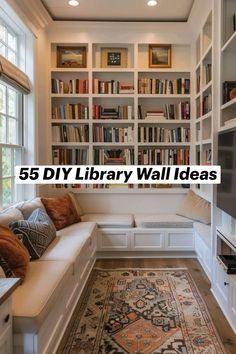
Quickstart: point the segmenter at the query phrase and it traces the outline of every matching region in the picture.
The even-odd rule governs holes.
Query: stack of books
[[[119,106],[116,108],[104,108],[100,105],[95,105],[97,104],[93,105],[93,119],[132,119],[132,117],[133,107],[130,105],[123,106]]]
[[[145,120],[156,120],[161,121],[159,120],[164,120],[167,118],[164,116],[164,112],[160,110],[150,110],[146,111],[146,113]]]

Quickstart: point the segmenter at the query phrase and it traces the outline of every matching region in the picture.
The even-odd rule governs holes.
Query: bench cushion
[[[20,333],[24,332],[29,333],[36,333],[42,325],[48,315],[50,316],[55,303],[60,297],[63,292],[63,289],[68,286],[69,279],[72,275],[73,270],[70,262],[62,261],[42,262],[44,261],[35,261],[30,263],[23,286],[18,287],[14,292],[12,297],[13,323],[14,333]]]
[[[197,233],[197,234],[207,246],[209,248],[211,248],[211,225],[206,225],[202,223],[198,222],[194,222],[194,225],[193,225],[195,233]]]
[[[134,219],[135,217],[135,223],[136,227],[145,228],[192,228],[194,223],[190,220],[186,218],[173,214],[135,214]]]
[[[79,267],[80,261],[80,254],[83,250],[84,246],[86,247],[87,242],[89,242],[96,229],[96,224],[91,222],[84,222],[71,225],[57,232],[57,236],[49,246],[45,252],[39,260],[40,261],[58,261],[56,260],[65,261],[69,261],[73,263],[73,273],[77,273]]]
[[[105,214],[107,213],[101,214],[97,213],[99,214],[94,213],[96,214],[86,214],[81,217],[82,221],[91,221],[96,222],[99,228],[132,228],[134,224],[134,219],[132,214]]]
[[[23,215],[19,209],[15,207],[10,207],[0,212],[0,223],[2,226],[9,227],[9,224],[14,221],[24,220]]]

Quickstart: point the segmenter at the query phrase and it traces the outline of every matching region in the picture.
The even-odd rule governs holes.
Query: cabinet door
[[[214,278],[217,295],[218,302],[219,302],[222,308],[225,313],[228,313],[228,309],[229,289],[229,277],[226,273],[222,266],[217,262],[219,261],[215,261],[214,274],[215,274]]]
[[[12,354],[12,329],[10,325],[1,335],[0,338],[0,354]]]
[[[229,311],[231,320],[231,324],[235,332],[236,332],[236,283],[235,276],[231,276],[233,277],[230,277],[230,298],[229,303],[230,309]]]

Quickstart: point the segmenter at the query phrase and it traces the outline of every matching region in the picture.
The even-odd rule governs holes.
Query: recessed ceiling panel
[[[157,6],[151,7],[147,5],[147,0],[79,0],[79,6],[73,7],[68,4],[68,0],[41,0],[44,5],[54,20],[78,20],[109,21],[187,21],[193,4],[194,0],[157,0]]]

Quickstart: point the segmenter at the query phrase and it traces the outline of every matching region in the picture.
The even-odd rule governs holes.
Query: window
[[[23,148],[22,129],[22,107],[23,95],[14,89],[0,82],[0,159],[2,168],[0,170],[0,178],[1,182],[0,191],[1,198],[0,202],[1,206],[5,207],[20,199],[21,197],[21,190],[20,186],[16,186],[14,182],[14,166],[21,164]]]
[[[6,58],[11,62],[16,65],[18,64],[18,54],[17,56],[18,48],[18,39],[16,33],[10,28],[5,24],[3,23],[1,19],[0,20],[0,54]]]
[[[15,184],[14,167],[22,163],[23,147],[23,94],[13,87],[4,82],[0,81],[0,206],[4,207],[8,206],[21,199],[22,195],[21,190],[22,187]],[[0,20],[0,54],[2,55],[15,65],[18,63],[18,36],[6,25]]]

